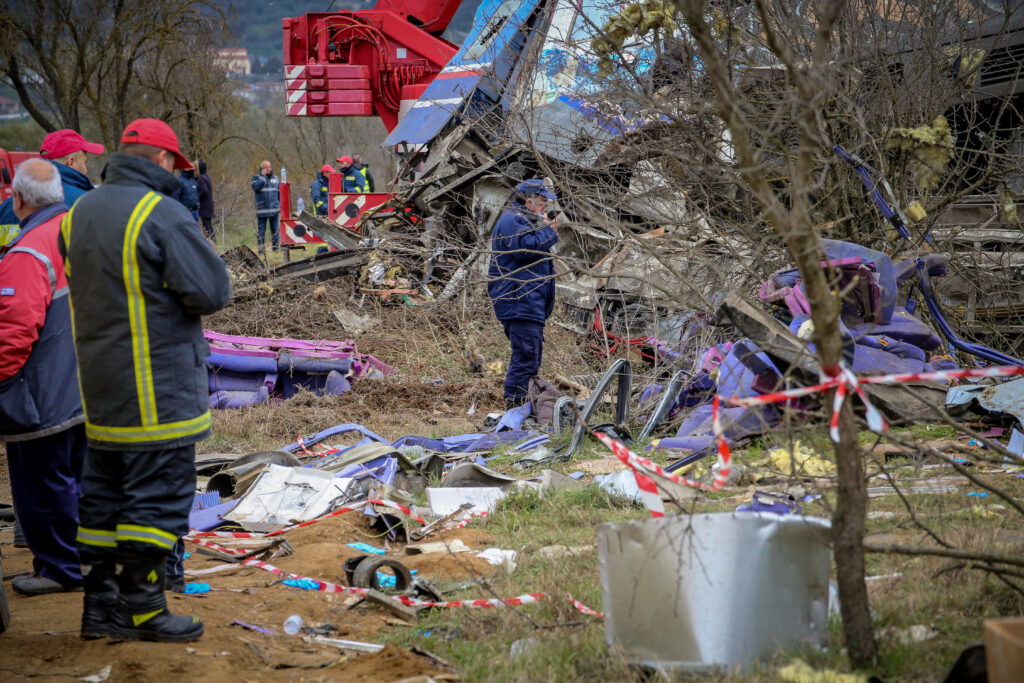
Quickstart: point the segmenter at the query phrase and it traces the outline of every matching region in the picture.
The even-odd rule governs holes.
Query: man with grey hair
[[[33,557],[33,575],[14,578],[12,589],[27,596],[80,589],[82,579],[76,542],[79,491],[86,446],[84,416],[77,381],[77,366],[73,342],[67,280],[58,244],[61,220],[67,212],[59,169],[48,160],[30,159],[17,167],[13,183],[13,207],[21,227],[15,239],[0,249],[0,439],[5,441],[16,517],[20,520]]]

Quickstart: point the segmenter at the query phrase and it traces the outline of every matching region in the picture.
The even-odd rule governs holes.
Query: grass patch
[[[499,547],[516,549],[518,569],[488,581],[485,589],[478,585],[454,598],[489,597],[510,597],[531,592],[543,592],[552,598],[536,605],[481,610],[467,609],[437,610],[421,618],[414,628],[390,632],[387,640],[406,646],[419,645],[452,662],[465,680],[492,681],[582,680],[624,680],[634,677],[627,664],[605,647],[603,622],[574,611],[565,594],[569,594],[598,610],[601,600],[595,526],[604,522],[647,517],[643,510],[611,497],[592,484],[547,495],[530,490],[513,494],[500,501],[494,514],[486,518],[483,528],[493,534]],[[576,550],[578,554],[552,558],[539,551],[549,545],[561,545]],[[522,639],[532,639],[524,656],[510,657],[511,644]]]

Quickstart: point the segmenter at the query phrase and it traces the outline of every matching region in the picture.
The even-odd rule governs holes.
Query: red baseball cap
[[[46,135],[40,147],[40,154],[44,157],[50,159],[57,159],[81,150],[91,154],[102,154],[106,151],[102,144],[89,142],[77,132],[71,129],[62,129]]]
[[[149,145],[171,152],[175,157],[174,169],[187,170],[192,169],[193,165],[181,154],[177,136],[167,123],[157,119],[146,118],[133,121],[125,129],[122,135],[121,143],[133,143]]]
[[[339,157],[336,161],[344,165],[352,165],[353,161],[351,157],[346,155],[346,156]]]
[[[329,173],[334,172],[334,168],[328,164],[326,164],[319,170],[323,173]]]

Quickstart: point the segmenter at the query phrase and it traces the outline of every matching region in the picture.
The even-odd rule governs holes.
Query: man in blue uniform
[[[338,158],[337,161],[340,164],[339,171],[342,175],[342,190],[346,193],[364,193],[368,192],[365,176],[355,168],[352,158],[346,155]]]
[[[311,186],[311,196],[315,213],[318,216],[328,216],[329,212],[329,189],[328,174],[333,173],[334,169],[326,163],[317,174]]]
[[[504,385],[504,395],[507,408],[522,405],[527,399],[527,387],[530,378],[538,374],[541,365],[544,326],[553,309],[555,294],[554,270],[550,250],[559,239],[545,214],[549,200],[557,199],[540,178],[521,182],[516,189],[517,195],[511,205],[497,221],[492,236],[492,256],[489,269],[488,292],[494,306],[496,317],[502,324],[511,346],[511,356]]]
[[[274,253],[279,250],[279,226],[280,200],[279,189],[280,181],[273,173],[270,161],[265,160],[261,162],[259,174],[252,177],[251,186],[254,192],[257,217],[257,243],[259,251],[264,252],[265,232],[269,230]]]

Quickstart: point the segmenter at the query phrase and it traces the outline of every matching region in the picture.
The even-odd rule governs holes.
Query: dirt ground
[[[309,626],[333,625],[329,637],[373,643],[382,629],[415,628],[383,610],[346,595],[311,592],[282,586],[276,575],[250,566],[204,576],[189,576],[189,581],[207,581],[214,587],[209,593],[197,595],[169,595],[169,608],[176,613],[198,615],[205,623],[205,634],[200,641],[187,645],[143,643],[112,643],[107,639],[85,642],[78,638],[82,598],[81,592],[26,598],[9,591],[13,621],[10,630],[3,635],[0,680],[64,680],[98,674],[107,665],[112,666],[110,681],[165,680],[168,675],[181,675],[193,680],[397,681],[418,676],[438,676],[454,673],[426,656],[391,644],[377,654],[350,653],[285,634],[281,625],[291,614],[299,614]],[[381,544],[360,513],[351,513],[287,533],[288,542],[296,549],[293,555],[269,560],[270,564],[285,570],[333,582],[344,583],[343,561],[360,553],[343,545],[350,540]],[[470,553],[404,555],[401,542],[393,545],[390,554],[436,585],[457,580],[474,580],[494,573],[498,569]],[[31,567],[30,552],[11,547],[13,532],[10,528],[0,531],[6,573],[14,573]],[[481,530],[463,529],[432,536],[429,540],[460,540],[475,551],[489,547],[492,537]],[[199,554],[191,544],[192,555],[186,560],[186,570],[200,570],[224,564],[224,560]],[[277,631],[275,635],[262,634],[234,624],[235,620]]]

